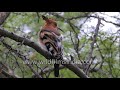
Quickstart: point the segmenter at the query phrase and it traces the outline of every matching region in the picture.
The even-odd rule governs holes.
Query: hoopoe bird
[[[49,52],[54,58],[55,56],[55,62],[58,61],[62,60],[63,56],[62,58],[62,50],[63,50],[61,42],[62,42],[62,37],[59,31],[59,27],[58,29],[57,24],[55,20],[53,19],[48,18],[44,16],[42,16],[43,20],[45,20],[45,24],[42,28],[39,33],[39,41],[43,48]],[[58,77],[59,75],[59,63],[55,63],[54,66],[54,73],[55,77]]]

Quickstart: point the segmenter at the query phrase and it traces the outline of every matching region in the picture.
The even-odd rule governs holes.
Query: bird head
[[[57,28],[57,24],[55,20],[50,18],[48,18],[42,15],[43,20],[45,20],[45,26],[50,26],[56,28]]]
[[[45,23],[45,27],[49,27],[47,26],[52,27],[56,29],[57,28],[57,29],[63,31],[61,32],[65,32],[63,30],[57,27],[57,22],[56,23],[55,19],[47,18],[46,16],[42,15],[43,20],[45,20],[46,24]]]

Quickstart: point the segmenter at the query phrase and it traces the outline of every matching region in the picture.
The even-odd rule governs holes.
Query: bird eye
[[[54,23],[55,26],[57,26],[57,23]]]

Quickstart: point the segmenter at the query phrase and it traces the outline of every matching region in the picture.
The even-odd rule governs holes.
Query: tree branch
[[[82,78],[89,78],[79,67],[75,64],[71,64],[73,63],[69,64],[62,64],[72,71],[78,76]]]
[[[13,33],[3,29],[3,28],[0,27],[0,35],[5,36],[3,37],[7,37],[11,39],[16,41],[17,42],[22,42],[23,44],[35,49],[37,52],[44,56],[48,59],[54,58],[48,53],[48,52],[43,50],[39,45],[32,41],[28,39],[17,35]]]
[[[10,14],[10,12],[0,12],[0,24],[1,26]]]
[[[8,37],[9,38],[16,41],[17,42],[23,42],[23,44],[28,46],[34,49],[39,53],[45,57],[46,58],[48,59],[55,58],[51,56],[48,52],[43,50],[39,45],[32,41],[23,37],[21,37],[13,33],[3,29],[0,27],[0,35],[5,36],[3,37]],[[69,63],[70,64],[66,63],[68,64],[62,64],[72,71],[78,76],[82,78],[88,78],[88,76],[86,76],[82,70],[77,66]]]
[[[11,69],[1,62],[0,63],[0,78],[21,78],[11,73],[12,72],[13,72]]]
[[[86,16],[89,17],[97,18],[98,19],[99,18],[107,23],[110,23],[116,26],[120,27],[120,24],[109,21],[108,21],[103,18],[102,18],[95,16],[89,15],[91,16]]]
[[[3,41],[1,41],[6,48],[13,52],[14,52],[14,54],[20,58],[25,62],[26,61],[31,61],[29,59],[20,53],[21,52],[14,49],[9,45],[7,44]],[[31,64],[27,64],[27,65],[30,69],[37,77],[42,78],[33,68]]]
[[[86,70],[86,74],[89,71],[91,64],[92,64],[93,60],[91,61],[92,58],[93,50],[94,49],[94,45],[96,43],[96,39],[98,35],[99,27],[101,23],[101,19],[100,18],[98,18],[98,22],[96,26],[95,33],[94,33],[94,36],[92,37],[92,39],[93,40],[91,44],[91,48],[90,48],[90,51],[88,56],[88,62],[89,62],[89,64]],[[90,61],[91,61],[91,62]]]
[[[54,67],[50,68],[46,68],[40,71],[42,72],[38,73],[41,75],[48,73],[52,73],[50,72],[54,71]],[[60,67],[59,65],[59,70],[64,69],[66,67],[62,65]],[[36,76],[34,75],[31,77],[36,78]]]

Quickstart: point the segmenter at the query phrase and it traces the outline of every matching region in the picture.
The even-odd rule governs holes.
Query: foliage
[[[4,29],[14,33],[18,35],[29,39],[37,43],[38,43],[38,33],[44,22],[41,17],[41,15],[47,15],[48,17],[55,18],[57,19],[58,25],[65,32],[60,32],[63,36],[64,57],[65,59],[70,60],[71,60],[70,55],[74,56],[74,60],[81,61],[81,62],[86,61],[87,61],[91,46],[90,46],[92,42],[92,38],[94,34],[94,28],[97,23],[95,24],[93,28],[90,27],[86,28],[83,27],[87,25],[86,22],[89,22],[89,20],[84,23],[79,23],[82,21],[86,21],[87,17],[80,17],[76,19],[71,19],[69,24],[69,19],[72,18],[80,16],[84,16],[93,14],[95,13],[81,12],[64,12],[66,13],[60,12],[51,13],[43,12],[38,12],[40,13],[32,12],[12,12],[3,25]],[[119,48],[119,38],[120,38],[117,32],[115,33],[111,33],[111,34],[101,29],[101,26],[100,28],[96,43],[94,44],[94,48],[92,56],[96,58],[92,61],[95,61],[96,59],[96,63],[92,63],[91,68],[92,68],[96,65],[95,69],[96,68],[100,70],[94,72],[90,72],[89,76],[92,78],[119,78],[120,76],[120,60],[119,53],[120,55]],[[1,42],[0,45],[0,62],[1,62],[7,65],[10,69],[14,71],[14,73],[20,77],[28,78],[33,76],[34,75],[28,67],[23,63],[23,61],[12,52],[10,52]],[[7,43],[13,48],[22,52],[22,54],[29,58],[31,62],[35,61],[37,62],[46,60],[43,56],[38,53],[33,49],[20,43],[14,41],[6,37],[3,41]],[[71,71],[66,68],[60,70],[60,77],[63,78],[78,78],[78,76],[76,75]],[[52,65],[44,64],[40,64],[38,65],[37,63],[32,65],[34,69],[38,72],[41,72],[41,69],[47,68],[51,68],[54,66]],[[48,73],[48,78],[54,78],[53,73],[51,71],[49,76],[49,72],[42,76],[46,77]],[[72,26],[69,26],[71,22]],[[27,27],[28,31],[27,33],[26,29]],[[58,17],[55,15],[58,14]],[[88,30],[88,32],[85,31]],[[73,25],[73,30],[72,28]]]

